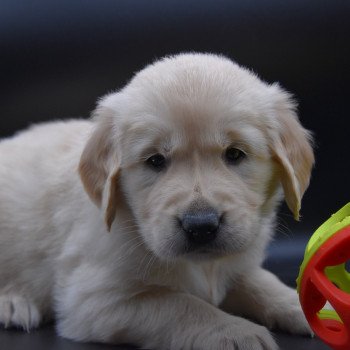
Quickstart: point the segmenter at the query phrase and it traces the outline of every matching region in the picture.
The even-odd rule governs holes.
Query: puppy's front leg
[[[183,293],[179,293],[160,287],[155,287],[142,293],[129,297],[118,298],[116,294],[111,293],[104,295],[100,293],[78,300],[76,305],[70,304],[71,308],[64,313],[60,312],[61,317],[58,325],[58,329],[61,335],[75,340],[108,342],[113,343],[132,343],[151,349],[196,349],[269,350],[277,350],[275,342],[266,328],[255,324],[241,318],[230,315],[194,296]]]
[[[301,334],[311,334],[311,331],[304,316],[295,290],[285,285],[274,275],[270,272],[261,268],[252,271],[235,282],[235,287],[228,294],[222,305],[222,309],[230,313],[240,314],[255,319],[269,328],[278,328],[292,333]]]

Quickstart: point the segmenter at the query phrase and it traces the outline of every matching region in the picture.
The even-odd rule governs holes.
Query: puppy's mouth
[[[227,232],[225,229],[218,231],[216,239],[203,243],[194,242],[183,236],[183,232],[181,239],[172,245],[173,249],[172,253],[177,257],[192,260],[199,261],[217,259],[241,253],[246,249],[249,244],[244,240],[238,238],[234,232]],[[181,236],[180,231],[179,234]]]
[[[173,228],[165,233],[158,232],[152,236],[162,237],[162,240],[154,240],[150,248],[159,258],[166,260],[186,259],[199,261],[216,259],[243,253],[249,245],[250,239],[248,239],[249,235],[244,228],[235,224],[222,220],[219,227],[215,230],[201,229],[196,232],[192,229],[184,230],[183,225],[180,225],[178,221],[173,221],[169,226]]]
[[[236,241],[233,245],[233,242],[227,242],[223,239],[217,238],[215,241],[204,244],[199,244],[201,245],[186,242],[184,246],[182,255],[191,259],[209,259],[218,258],[234,254],[240,252],[244,249],[244,245]]]
[[[205,246],[201,246],[197,247],[190,245],[186,245],[182,254],[183,257],[195,260],[203,260],[214,259],[222,257],[229,254],[228,253],[228,252],[223,249],[224,248],[218,246],[217,244],[212,244],[212,243]]]

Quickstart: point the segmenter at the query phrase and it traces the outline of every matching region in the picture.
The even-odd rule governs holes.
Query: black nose
[[[199,210],[186,212],[183,216],[181,222],[183,230],[185,231],[190,242],[198,245],[208,243],[212,241],[216,238],[220,220],[219,216],[214,209],[207,209],[205,210]]]

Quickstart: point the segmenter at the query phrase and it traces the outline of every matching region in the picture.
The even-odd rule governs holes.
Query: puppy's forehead
[[[136,75],[124,90],[136,108],[139,108],[140,112],[167,118],[175,117],[186,125],[193,125],[200,114],[202,122],[206,122],[205,118],[218,119],[234,115],[237,117],[241,115],[254,117],[255,121],[266,118],[274,108],[275,90],[261,80],[253,73],[224,57],[207,54],[183,54],[167,58],[150,65]]]
[[[187,54],[165,59],[149,66],[139,73],[134,78],[124,91],[133,101],[128,119],[136,136],[143,139],[145,143],[163,139],[166,143],[179,144],[189,143],[201,145],[206,144],[220,144],[227,135],[246,135],[245,139],[263,141],[262,130],[270,122],[269,118],[273,113],[273,106],[272,89],[250,72],[225,58],[213,55],[205,55]]]
[[[260,99],[261,95],[266,95],[269,86],[259,79],[255,74],[225,57],[208,54],[184,54],[166,58],[146,67],[133,78],[128,87],[142,93],[150,99],[160,99],[168,103],[178,98],[200,104],[207,103],[208,99],[223,103],[229,101],[239,103],[242,99],[251,98],[251,104]]]

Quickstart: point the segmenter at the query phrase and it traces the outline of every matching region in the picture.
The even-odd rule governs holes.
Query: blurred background
[[[304,198],[301,223],[294,223],[285,206],[281,208],[280,223],[278,230],[281,237],[301,236],[306,237],[332,213],[350,200],[349,179],[350,171],[349,148],[350,130],[349,94],[350,78],[350,1],[346,0],[211,0],[97,0],[24,1],[10,0],[0,0],[0,14],[1,104],[0,137],[10,136],[16,131],[36,122],[75,117],[88,117],[94,107],[97,98],[113,90],[121,88],[136,72],[152,61],[165,55],[188,51],[221,53],[252,69],[268,82],[278,82],[294,94],[299,104],[300,118],[304,126],[314,132],[316,143],[316,162],[311,185]]]

